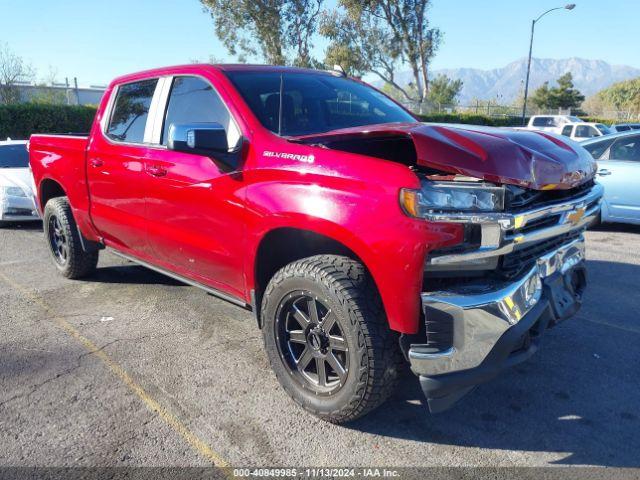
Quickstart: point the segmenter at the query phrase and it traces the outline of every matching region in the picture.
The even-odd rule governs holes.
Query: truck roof
[[[330,71],[288,66],[267,65],[253,64],[220,64],[196,63],[194,64],[186,64],[169,66],[141,71],[123,75],[115,78],[111,83],[122,83],[152,76],[170,75],[177,70],[196,70],[200,69],[207,70],[215,70],[223,72],[234,72],[238,71],[253,72],[279,72],[302,73],[311,73],[323,75],[337,75],[338,73],[334,73]]]
[[[236,71],[259,72],[285,72],[308,73],[313,73],[331,75],[334,73],[324,70],[287,66],[253,64],[213,64],[214,67],[222,71]]]

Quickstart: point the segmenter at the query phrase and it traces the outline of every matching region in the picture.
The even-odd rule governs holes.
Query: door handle
[[[613,174],[612,173],[612,172],[606,169],[601,169],[597,171],[597,175],[601,176],[605,176]]]
[[[160,166],[156,165],[152,165],[152,166],[147,167],[147,172],[151,175],[157,177],[161,177],[166,175],[168,171],[164,168]]]
[[[90,165],[93,167],[100,167],[104,165],[104,161],[102,159],[98,158],[92,158],[90,161]]]

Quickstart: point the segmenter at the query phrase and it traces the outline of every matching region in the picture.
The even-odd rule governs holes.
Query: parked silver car
[[[7,222],[34,220],[38,220],[39,216],[35,205],[33,178],[29,169],[29,159],[25,141],[8,141],[0,141],[0,227]]]
[[[640,130],[631,131],[609,135],[585,141],[580,144],[598,161],[597,180],[605,189],[601,212],[601,221],[640,224]]]

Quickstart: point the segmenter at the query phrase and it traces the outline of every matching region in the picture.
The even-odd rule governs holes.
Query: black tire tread
[[[397,334],[390,330],[384,309],[375,284],[365,267],[359,262],[348,257],[335,255],[318,255],[296,261],[285,266],[274,275],[264,293],[262,311],[264,313],[272,291],[285,279],[291,277],[304,277],[312,279],[322,284],[338,298],[346,312],[353,327],[358,329],[360,363],[356,393],[348,404],[339,410],[328,413],[315,410],[306,405],[281,381],[287,392],[302,408],[332,423],[345,423],[356,419],[370,412],[386,401],[396,388],[400,371],[404,360],[400,352]],[[277,376],[279,369],[273,368]]]
[[[55,197],[47,202],[44,213],[44,222],[45,233],[48,238],[48,212],[55,213],[67,235],[71,240],[69,243],[69,257],[64,267],[62,267],[56,263],[61,274],[65,277],[71,279],[79,279],[87,276],[95,271],[99,257],[99,252],[85,252],[83,249],[76,223],[69,203],[67,197]]]

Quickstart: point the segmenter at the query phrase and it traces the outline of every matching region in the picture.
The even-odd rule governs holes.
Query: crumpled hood
[[[295,139],[303,143],[390,136],[407,136],[413,140],[417,156],[416,161],[418,165],[449,173],[470,176],[501,184],[511,184],[538,190],[549,189],[571,189],[593,178],[596,170],[596,163],[588,153],[574,142],[545,132],[464,125],[407,123],[403,124],[389,124],[351,128]]]

